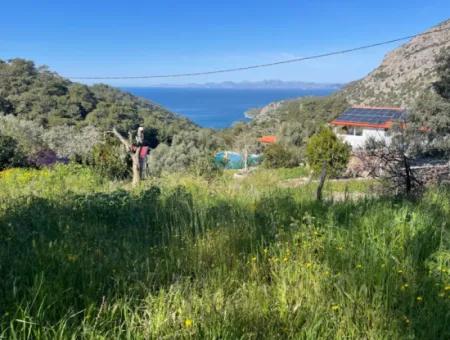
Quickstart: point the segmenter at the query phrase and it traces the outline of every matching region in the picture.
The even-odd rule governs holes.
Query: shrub
[[[12,167],[22,166],[26,163],[24,154],[19,147],[17,141],[11,137],[7,136],[0,135],[0,170]]]
[[[203,155],[205,156],[201,156],[196,160],[195,160],[190,169],[194,175],[203,177],[210,180],[219,176],[223,173],[224,166],[217,164],[212,156],[208,155]]]
[[[114,141],[109,139],[110,143],[100,143],[94,146],[92,154],[92,158],[89,162],[100,175],[112,179],[123,179],[129,176],[129,161],[121,146]]]
[[[28,157],[28,164],[35,167],[40,168],[45,166],[49,166],[54,164],[58,161],[56,153],[52,150],[47,148],[39,151]]]
[[[279,143],[275,143],[267,146],[264,151],[264,163],[263,161],[264,166],[270,168],[293,167],[297,165],[292,152],[287,148]]]
[[[306,155],[311,168],[315,174],[319,174],[322,170],[324,162],[326,165],[326,171],[327,175],[334,177],[338,176],[344,172],[346,168],[350,155],[350,151],[351,149],[349,145],[343,142],[335,135],[331,129],[324,127],[316,134],[309,139],[306,149]]]

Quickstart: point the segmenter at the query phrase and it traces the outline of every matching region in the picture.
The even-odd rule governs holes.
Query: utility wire
[[[70,76],[66,78],[77,80],[111,80],[134,79],[174,78],[189,77],[234,72],[254,69],[270,67],[283,64],[287,64],[322,58],[337,55],[346,54],[358,51],[402,41],[412,39],[420,36],[424,36],[436,33],[450,30],[450,26],[446,28],[438,29],[431,31],[402,37],[390,40],[357,47],[348,49],[334,51],[326,53],[304,57],[290,59],[269,63],[253,65],[241,67],[221,69],[200,72],[182,73],[155,75],[131,76]]]

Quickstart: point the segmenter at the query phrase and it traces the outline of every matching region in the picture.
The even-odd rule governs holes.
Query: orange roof
[[[273,135],[268,135],[270,136],[263,136],[257,139],[259,142],[264,143],[271,144],[276,143],[277,137]]]
[[[353,126],[360,127],[379,128],[385,129],[393,127],[392,126],[392,121],[389,121],[385,123],[381,124],[377,124],[373,123],[374,124],[362,122],[341,121],[336,121],[334,120],[329,124],[340,126]]]

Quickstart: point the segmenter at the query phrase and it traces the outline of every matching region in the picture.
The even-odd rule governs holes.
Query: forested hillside
[[[6,115],[11,114],[22,120],[31,120],[37,122],[45,128],[61,125],[80,126],[91,125],[103,130],[116,126],[123,130],[127,130],[142,125],[148,128],[157,129],[160,136],[164,139],[182,129],[196,129],[195,125],[187,119],[177,116],[158,105],[106,85],[100,85],[88,86],[70,81],[49,70],[45,67],[38,67],[31,61],[20,59],[15,59],[8,61],[0,61],[0,115]]]
[[[100,167],[103,173],[116,178],[127,176],[126,158],[117,141],[108,133],[114,127],[126,134],[140,126],[144,127],[146,144],[157,151],[152,152],[152,172],[159,173],[163,167],[167,170],[185,170],[205,156],[210,156],[221,143],[212,130],[200,128],[188,119],[177,115],[149,101],[103,84],[88,86],[70,81],[44,67],[38,67],[31,61],[20,59],[6,61],[0,61],[0,145],[4,151],[0,156],[0,169],[17,166],[39,166],[53,163],[58,158],[66,161],[71,160]]]

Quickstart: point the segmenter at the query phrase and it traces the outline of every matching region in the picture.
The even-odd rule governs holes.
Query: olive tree
[[[318,132],[309,138],[306,148],[306,156],[309,164],[312,170],[315,175],[320,175],[319,183],[316,194],[317,200],[322,200],[322,190],[327,176],[332,177],[338,176],[345,171],[350,155],[351,147],[339,139],[329,127],[322,127]]]

